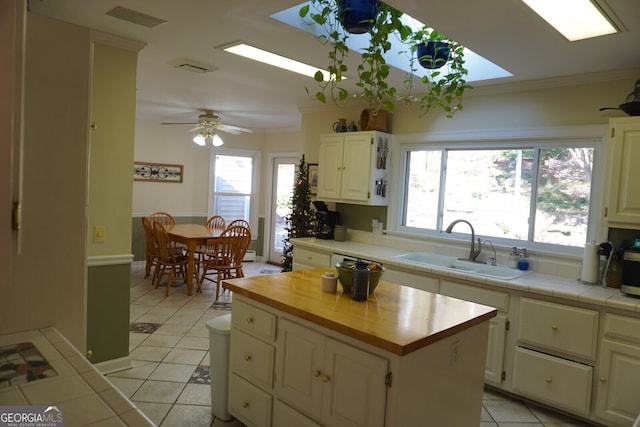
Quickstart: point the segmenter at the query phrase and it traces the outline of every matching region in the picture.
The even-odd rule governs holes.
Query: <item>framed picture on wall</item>
[[[318,194],[317,193],[318,181],[318,164],[308,164],[308,178],[310,186],[310,193],[314,195]]]
[[[134,181],[160,182],[183,183],[183,165],[166,164],[143,162],[134,162],[133,175]]]

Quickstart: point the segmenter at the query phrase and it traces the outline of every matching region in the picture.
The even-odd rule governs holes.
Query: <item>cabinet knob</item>
[[[307,256],[307,260],[312,260],[312,256],[308,255],[310,256]]]
[[[552,379],[551,377],[548,377],[544,380],[548,383],[551,384],[553,380]]]
[[[604,377],[600,377],[600,382],[602,383],[606,383],[607,379],[607,378],[603,376]]]
[[[330,381],[330,377],[325,375],[323,376],[322,377],[322,381],[326,383]]]
[[[244,360],[248,362],[252,360],[252,356],[248,354],[246,356],[245,354]]]
[[[552,325],[551,328],[553,331],[557,331],[558,330],[558,326],[556,325]]]
[[[244,408],[248,408],[249,406],[249,402],[245,401],[242,402],[242,407]]]
[[[313,372],[313,376],[317,378],[318,377],[322,374],[321,373],[319,370],[316,370]]]
[[[254,319],[251,317],[247,317],[246,319],[246,323],[249,324],[253,323]]]

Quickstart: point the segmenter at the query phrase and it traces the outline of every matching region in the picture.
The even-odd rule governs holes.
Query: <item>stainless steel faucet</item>
[[[452,222],[445,230],[447,233],[451,233],[453,228],[457,223],[462,222],[468,224],[471,230],[471,239],[470,246],[469,261],[476,262],[476,258],[480,255],[481,251],[481,240],[482,239],[478,238],[478,249],[475,248],[475,232],[472,224],[468,221],[461,219],[459,219]]]
[[[484,240],[485,244],[487,244],[488,243],[493,251],[493,258],[490,258],[492,267],[497,265],[497,256],[495,248],[490,240],[486,239]]]

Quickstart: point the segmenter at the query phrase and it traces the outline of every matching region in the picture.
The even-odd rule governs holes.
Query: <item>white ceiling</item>
[[[301,0],[30,0],[30,11],[146,43],[139,55],[138,72],[137,117],[162,122],[193,121],[202,109],[212,109],[219,113],[224,123],[251,128],[255,131],[281,129],[299,129],[301,109],[320,106],[306,94],[305,86],[314,91],[315,83],[309,78],[232,55],[214,47],[238,40],[321,67],[326,65],[327,50],[309,34],[281,23],[269,17],[273,13],[300,4]],[[390,4],[454,39],[513,74],[511,77],[494,81],[488,80],[472,83],[478,90],[502,87],[573,76],[582,83],[593,75],[600,79],[627,73],[640,68],[640,0],[597,0],[623,31],[617,34],[570,43],[552,29],[519,0],[434,0],[430,1],[388,0]],[[116,6],[126,7],[168,21],[154,28],[147,28],[105,15]],[[174,68],[170,64],[182,57],[217,68],[213,72],[198,74]],[[399,71],[396,77],[400,82],[402,77]]]

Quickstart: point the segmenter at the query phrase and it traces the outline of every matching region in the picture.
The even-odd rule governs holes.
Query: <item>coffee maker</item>
[[[321,201],[314,201],[313,203],[316,209],[317,228],[316,229],[316,237],[320,239],[334,239],[334,233],[335,225],[339,223],[339,213],[334,211],[329,211],[327,205]]]

